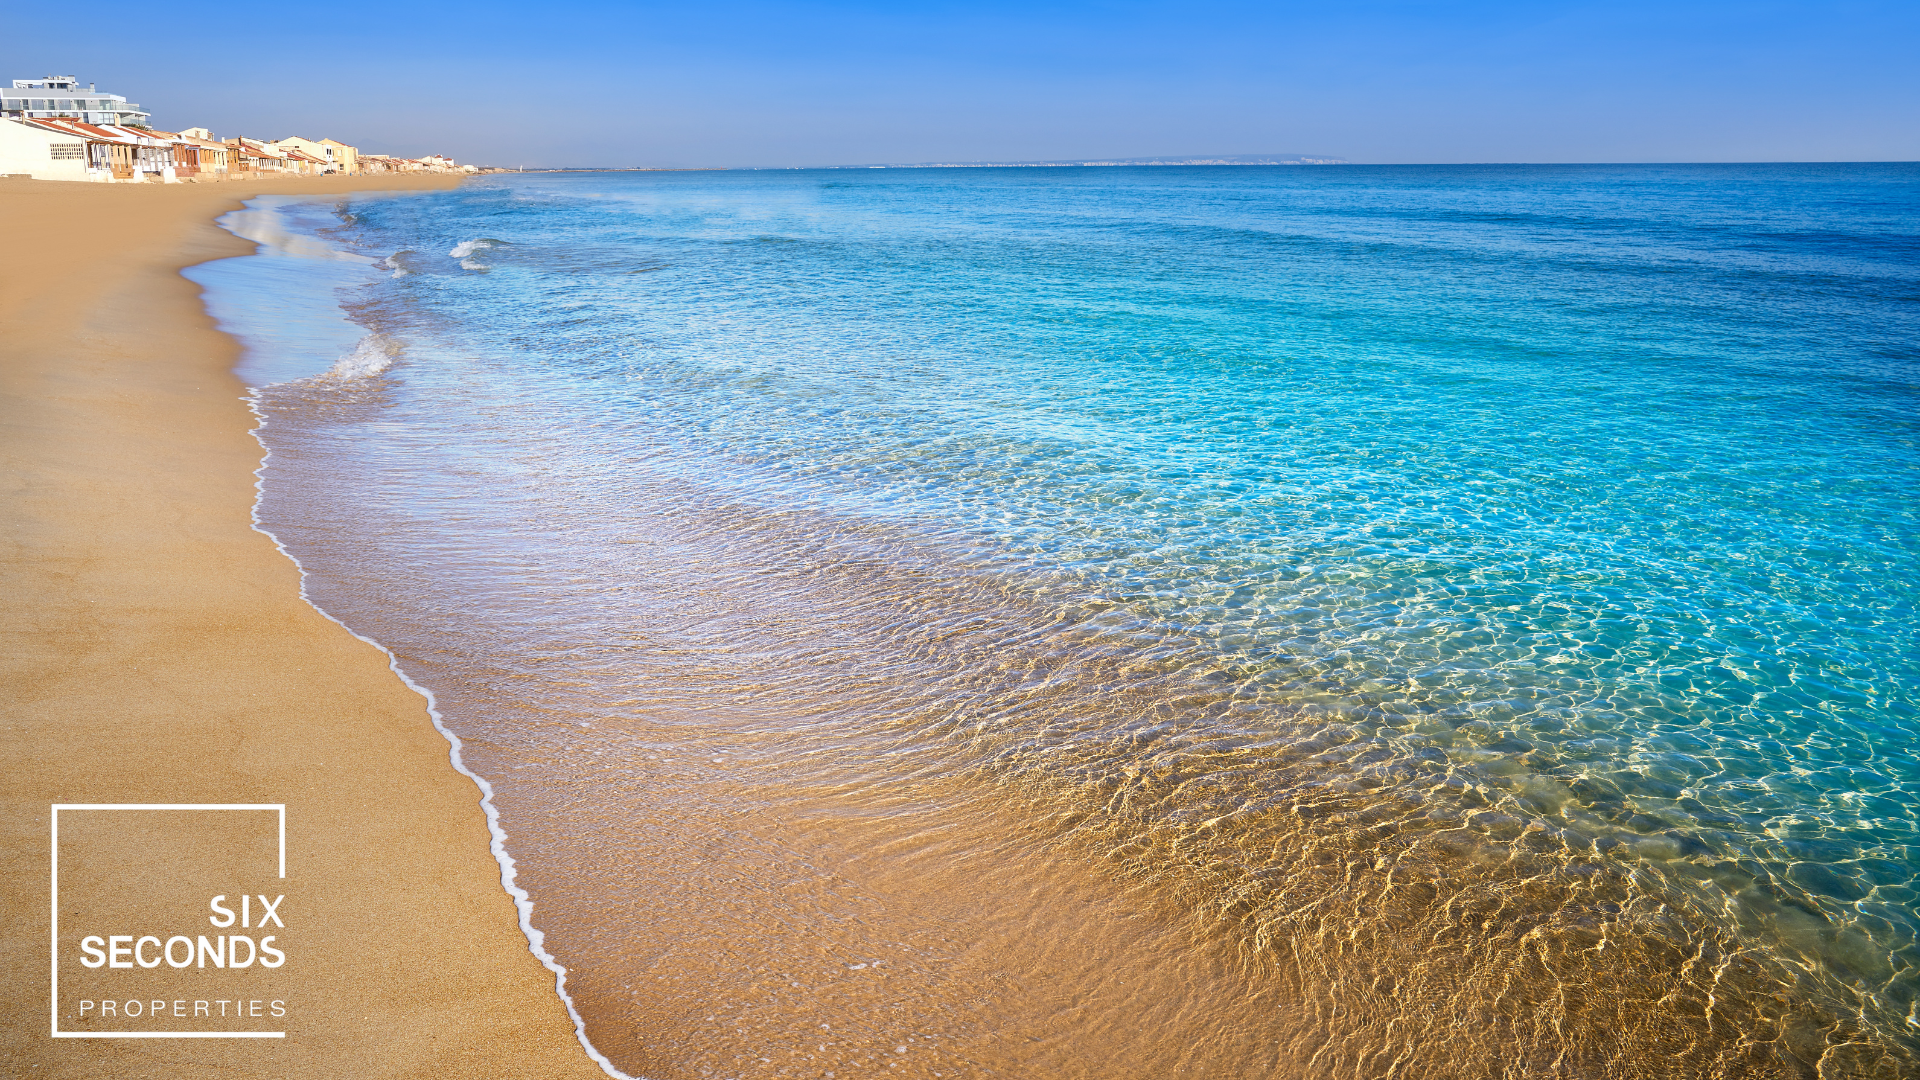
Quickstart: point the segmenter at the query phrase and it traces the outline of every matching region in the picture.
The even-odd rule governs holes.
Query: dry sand
[[[389,1076],[602,1077],[577,1042],[550,975],[529,952],[499,878],[474,784],[455,772],[420,699],[390,672],[384,657],[300,600],[296,567],[248,524],[259,450],[233,369],[237,345],[215,330],[180,267],[253,250],[210,222],[254,193],[450,187],[457,178],[403,176],[169,186],[0,181],[0,378],[5,392],[5,783],[0,785],[0,874],[4,874],[4,984],[0,986],[0,1064],[14,1076]],[[86,971],[63,961],[61,990],[127,987],[131,998],[171,976],[186,997],[284,1000],[283,1039],[52,1039],[49,1034],[49,812],[51,803],[286,803],[288,862],[285,882],[251,879],[220,890],[283,893],[285,966],[276,971]],[[273,846],[261,819],[100,811],[63,815],[62,947],[84,933],[220,934],[178,870],[209,888]],[[110,1025],[158,1030],[193,1026],[168,1018]]]

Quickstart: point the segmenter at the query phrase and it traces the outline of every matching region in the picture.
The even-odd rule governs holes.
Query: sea
[[[260,250],[188,270],[220,325],[238,337],[264,454],[255,521],[301,565],[310,602],[389,653],[480,788],[507,886],[589,1053],[609,1075],[646,1078],[1889,1077],[1920,1075],[1920,165],[1911,164],[850,169],[484,175],[445,192],[257,198],[222,222]]]

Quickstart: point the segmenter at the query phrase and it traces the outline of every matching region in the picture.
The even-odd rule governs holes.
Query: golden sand
[[[233,369],[237,345],[215,329],[180,267],[252,250],[211,221],[255,193],[253,184],[119,186],[0,180],[0,374],[5,387],[5,783],[0,786],[0,869],[5,881],[0,1063],[18,1076],[428,1076],[597,1077],[545,970],[529,951],[499,877],[474,783],[454,771],[421,699],[389,671],[385,657],[301,601],[296,567],[249,525],[260,448]],[[49,1037],[49,812],[54,803],[283,803],[287,806],[286,966],[243,974],[285,1006],[284,1039],[57,1039]],[[219,933],[152,882],[168,862],[226,861],[239,820],[144,813],[110,819],[68,813],[63,862],[74,882],[123,883],[111,897],[62,896],[63,939],[94,910],[114,909],[132,932]],[[258,186],[278,193],[449,187],[453,177],[283,179]],[[219,996],[229,972],[191,971],[190,997]]]

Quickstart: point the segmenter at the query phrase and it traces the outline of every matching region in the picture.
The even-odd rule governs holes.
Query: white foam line
[[[275,534],[264,527],[259,516],[265,476],[273,452],[260,434],[270,421],[260,407],[258,388],[250,388],[244,400],[259,422],[250,432],[263,450],[261,465],[255,471],[255,497],[250,513],[251,528],[267,536],[281,554],[294,563],[300,575],[299,597],[322,616],[387,656],[389,667],[407,687],[424,698],[433,727],[449,742],[449,759],[454,769],[478,787],[490,837],[490,850],[501,867],[501,883],[516,905],[519,925],[528,942],[529,951],[555,976],[555,989],[574,1024],[577,1039],[589,1057],[613,1080],[642,1080],[620,1071],[588,1038],[585,1023],[566,987],[567,970],[544,947],[544,933],[532,924],[533,903],[528,893],[518,885],[514,858],[508,853],[491,782],[464,766],[462,740],[446,726],[432,691],[412,680],[399,664],[397,656],[380,642],[355,630],[316,603],[307,590],[308,570]],[[225,214],[218,224],[225,226]]]
[[[445,725],[432,690],[413,681],[400,665],[397,656],[382,643],[355,630],[317,604],[307,592],[308,571],[273,532],[262,525],[259,515],[265,476],[273,451],[260,434],[270,421],[260,408],[258,389],[251,389],[244,400],[259,422],[250,432],[263,449],[262,464],[254,471],[256,496],[250,514],[252,528],[270,538],[279,552],[293,562],[300,574],[300,598],[325,618],[386,655],[390,668],[408,688],[424,697],[433,727],[449,742],[449,758],[454,769],[472,781],[482,793],[480,802],[486,817],[492,853],[500,865],[502,886],[515,902],[520,926],[528,942],[529,949],[555,976],[555,989],[573,1022],[576,1035],[587,1055],[615,1080],[642,1080],[621,1071],[589,1041],[584,1020],[566,988],[567,971],[544,947],[544,933],[532,924],[533,903],[528,893],[517,885],[515,861],[507,850],[491,783],[463,765],[463,741]]]

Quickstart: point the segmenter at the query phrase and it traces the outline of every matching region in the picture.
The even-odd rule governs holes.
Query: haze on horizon
[[[1920,7],[1910,3],[1548,2],[1362,2],[1338,8],[1297,2],[941,2],[917,4],[719,0],[699,6],[567,0],[537,8],[488,0],[456,6],[345,0],[324,10],[181,2],[149,10],[138,33],[106,33],[54,5],[16,9],[0,47],[0,79],[68,73],[144,104],[161,128],[205,125],[223,135],[337,137],[376,153],[448,153],[464,161],[503,166],[795,166],[863,163],[1268,154],[1328,155],[1360,163],[1920,160]]]

